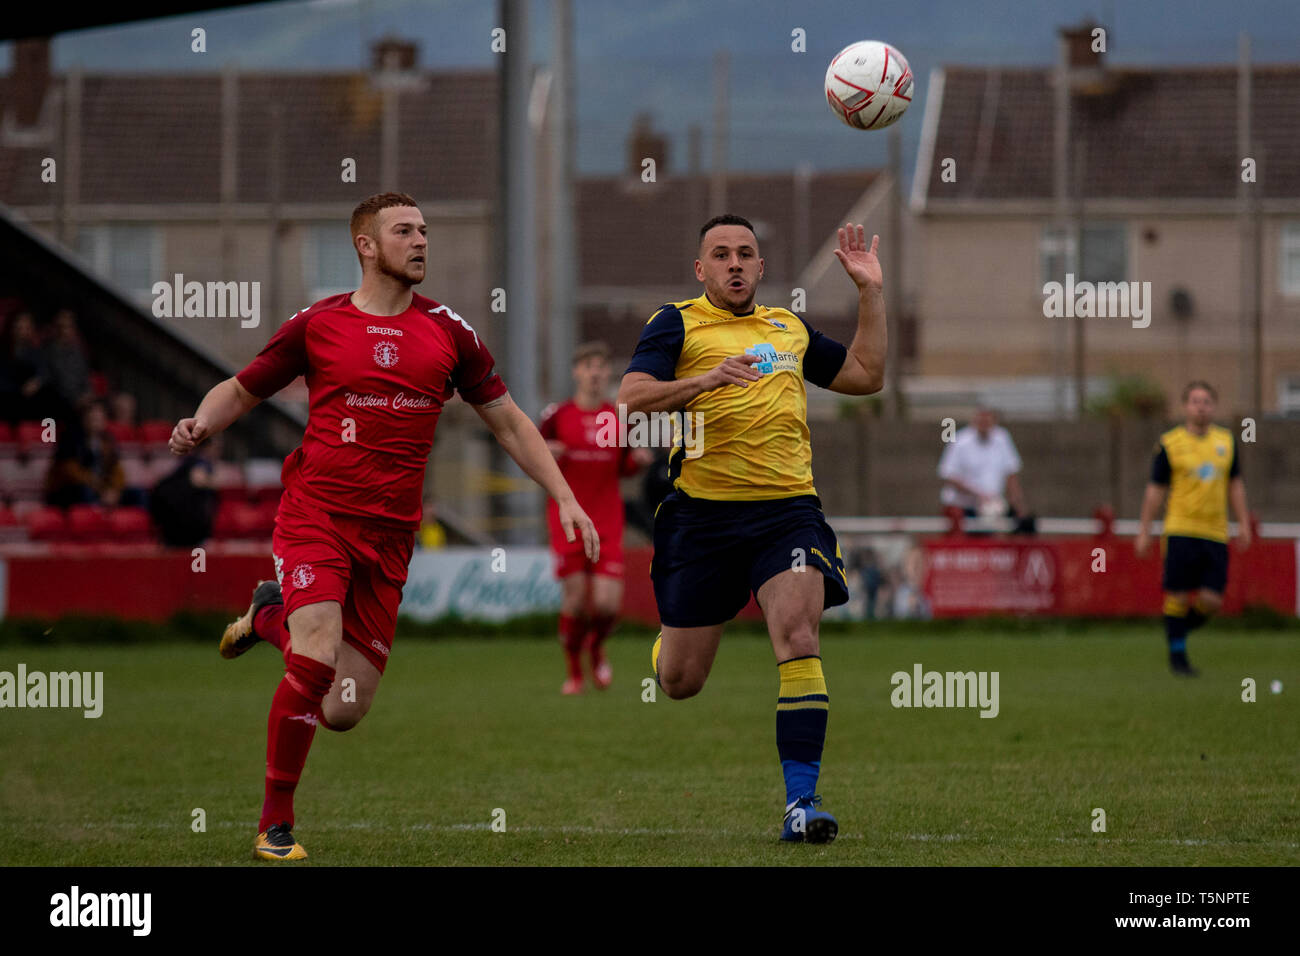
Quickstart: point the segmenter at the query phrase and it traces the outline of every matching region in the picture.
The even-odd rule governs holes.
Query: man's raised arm
[[[870,246],[866,244],[864,226],[851,224],[838,230],[839,247],[833,251],[857,287],[859,295],[857,326],[842,368],[828,387],[832,391],[844,394],[867,395],[880,391],[884,385],[888,341],[883,290],[883,272],[877,256],[879,236],[873,234]]]

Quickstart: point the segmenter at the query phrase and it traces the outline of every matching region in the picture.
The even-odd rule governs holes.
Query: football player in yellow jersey
[[[751,224],[737,215],[712,218],[702,229],[695,275],[705,288],[698,298],[663,306],[646,324],[617,398],[628,413],[684,412],[669,462],[673,488],[656,510],[651,573],[663,630],[651,653],[656,679],[670,698],[685,699],[701,691],[713,663],[725,624],[755,595],[764,615],[780,672],[775,734],[787,790],[782,840],[823,844],[835,838],[839,824],[820,805],[816,792],[829,705],[818,640],[821,612],[848,601],[847,580],[836,537],[825,521],[813,483],[804,380],[843,394],[870,395],[883,387],[887,339],[877,235],[868,247],[862,225],[840,228],[835,254],[858,290],[858,328],[849,348],[819,333],[788,310],[754,305],[764,266]]]
[[[1183,677],[1199,674],[1187,661],[1186,636],[1220,608],[1227,577],[1228,557],[1228,506],[1230,502],[1239,526],[1238,545],[1243,550],[1251,545],[1251,533],[1244,485],[1232,432],[1212,423],[1218,396],[1208,383],[1194,380],[1183,391],[1185,423],[1163,434],[1156,446],[1150,481],[1146,487],[1135,548],[1138,558],[1144,557],[1152,545],[1148,527],[1168,495],[1168,506],[1163,528],[1164,576],[1164,619],[1172,672]]]

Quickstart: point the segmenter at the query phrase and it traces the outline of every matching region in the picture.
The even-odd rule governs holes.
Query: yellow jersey
[[[845,346],[811,328],[802,318],[784,309],[758,306],[743,315],[720,309],[704,296],[663,306],[646,322],[627,372],[646,372],[662,382],[707,374],[729,356],[748,353],[760,357],[753,367],[764,375],[746,388],[730,384],[697,395],[684,407],[685,417],[673,415],[673,446],[669,461],[673,487],[692,497],[717,500],[769,500],[816,494],[812,474],[805,380],[826,388],[841,370],[848,352]]]
[[[1151,482],[1170,487],[1163,532],[1167,535],[1189,536],[1227,543],[1228,537],[1228,489],[1231,479],[1239,477],[1240,469],[1232,431],[1212,424],[1203,436],[1196,436],[1183,425],[1163,433],[1156,447],[1151,476]]]

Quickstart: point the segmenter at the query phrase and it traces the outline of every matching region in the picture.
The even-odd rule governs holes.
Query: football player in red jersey
[[[450,308],[411,291],[424,277],[427,252],[426,226],[414,199],[402,193],[383,193],[364,200],[351,215],[351,235],[364,272],[359,289],[319,301],[282,324],[251,364],[207,393],[194,416],[176,424],[169,443],[174,454],[184,455],[302,375],[309,391],[309,418],[302,444],[286,459],[272,545],[277,580],[259,583],[248,611],[226,629],[219,648],[223,657],[236,658],[259,640],[275,645],[284,655],[287,670],[271,702],[264,801],[254,856],[279,861],[307,856],[293,836],[293,798],[317,725],[343,732],[355,726],[370,708],[391,649],[401,595],[421,515],[424,474],[440,412],[455,390],[474,408],[512,458],[555,499],[561,531],[599,561],[599,538],[531,420],[511,399],[478,332]]]
[[[618,619],[623,595],[623,540],[624,513],[618,480],[653,461],[648,450],[623,447],[615,406],[606,398],[610,381],[609,349],[602,343],[593,342],[578,346],[573,359],[574,398],[545,408],[539,428],[583,510],[592,518],[602,543],[600,558],[594,561],[565,536],[555,501],[548,502],[548,521],[556,574],[564,587],[558,633],[566,656],[568,675],[561,692],[568,695],[581,693],[585,685],[581,654],[588,652],[593,683],[602,690],[612,681],[612,671],[602,646]]]

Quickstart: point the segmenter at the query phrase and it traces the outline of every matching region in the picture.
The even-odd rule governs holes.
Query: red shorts
[[[576,541],[569,543],[562,536],[557,542],[553,537],[551,547],[555,560],[555,578],[563,579],[577,572],[622,579],[624,571],[624,559],[621,541],[609,540],[601,538],[599,560],[593,563],[587,558],[580,535],[575,535]]]
[[[284,598],[286,617],[302,606],[327,601],[337,601],[342,607],[343,639],[360,651],[382,674],[385,668],[394,638],[398,610],[414,544],[414,533],[364,519],[328,513],[285,492],[281,499],[272,540],[276,572]]]

